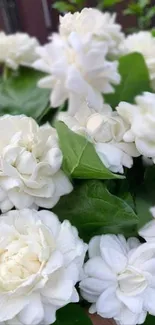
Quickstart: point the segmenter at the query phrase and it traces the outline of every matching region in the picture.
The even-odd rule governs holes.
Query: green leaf
[[[149,208],[153,206],[153,201],[146,189],[143,186],[137,193],[135,198],[136,210],[138,217],[139,221],[138,225],[138,229],[140,229],[142,227],[151,220],[152,220],[152,216],[149,210],[151,209]]]
[[[54,325],[92,325],[92,323],[90,319],[86,313],[84,309],[77,304],[69,304],[63,308],[59,309],[57,313],[57,319]]]
[[[150,4],[150,0],[139,0],[139,6],[142,8],[144,8]]]
[[[92,325],[92,323],[90,319],[86,313],[84,309],[77,304],[70,304],[61,309],[57,311],[56,323],[55,321],[54,325]]]
[[[67,3],[64,1],[58,1],[54,3],[52,7],[62,13],[69,11],[73,12],[75,11],[75,7],[71,4]]]
[[[155,15],[155,7],[153,7],[149,9],[148,10],[146,14],[146,19],[150,21],[152,20],[152,19]]]
[[[149,76],[149,73],[142,55],[138,53],[133,53],[124,56],[120,58],[119,63],[119,72],[121,76],[121,81],[120,85],[116,86],[115,89],[115,93],[106,95],[104,97],[107,103],[108,103],[114,108],[122,101],[127,101],[125,102],[133,103],[135,97],[145,91],[147,91],[151,92]]]
[[[24,114],[30,116],[39,121],[47,112],[50,108],[48,104],[49,98],[49,90],[44,89],[40,89],[37,87],[37,83],[40,78],[44,76],[43,74],[39,72],[32,69],[26,68],[19,68],[19,72],[14,72],[10,74],[6,80],[0,79],[0,115],[9,114],[15,115],[18,114]]]
[[[103,7],[106,8],[113,6],[118,3],[122,2],[122,0],[105,0],[101,1],[103,2]]]
[[[137,189],[135,198],[136,206],[136,210],[139,217],[139,223],[138,227],[140,228],[146,224],[148,222],[153,219],[153,218],[150,212],[150,208],[155,205],[155,185],[154,187],[155,181],[155,166],[153,165],[154,166],[147,167],[142,185]]]
[[[59,216],[60,220],[68,219],[73,225],[77,227],[80,235],[85,241],[89,241],[92,236],[96,235],[110,233],[117,234],[121,233],[127,236],[137,235],[137,226],[138,220],[137,216],[133,210],[125,201],[118,197],[111,194],[107,189],[103,182],[93,180],[95,181],[88,181],[81,185],[75,186],[74,191],[70,195],[61,198],[58,204],[54,207],[53,212]]]
[[[123,13],[125,15],[134,15],[134,14],[132,10],[133,9],[128,8],[124,10]]]
[[[155,317],[150,315],[148,315],[145,322],[144,321],[143,325],[154,325],[155,323]]]
[[[137,15],[141,15],[143,12],[142,8],[139,3],[132,3],[128,5],[128,7],[132,12],[133,14]]]
[[[63,168],[65,172],[73,178],[90,179],[108,179],[125,178],[122,176],[116,175],[111,172],[105,167],[96,153],[94,147],[87,139],[82,136],[77,134],[72,131],[62,122],[56,122],[56,128],[58,133],[60,144],[61,149],[63,154]]]
[[[155,37],[155,29],[154,27],[151,31],[152,36]]]

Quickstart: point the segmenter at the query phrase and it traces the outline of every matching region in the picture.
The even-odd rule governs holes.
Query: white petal
[[[124,247],[118,237],[114,235],[105,235],[101,237],[101,242],[100,246],[101,252],[102,257],[109,266],[114,272],[118,273],[122,272],[125,268],[127,264],[127,258],[126,251],[126,247]]]
[[[68,97],[67,89],[65,89],[65,85],[59,81],[58,80],[51,94],[51,104],[53,107],[57,107],[62,105]]]
[[[97,309],[97,313],[103,317],[108,318],[112,318],[120,312],[121,304],[117,298],[113,290],[114,289],[107,289],[99,298],[96,304]]]
[[[19,192],[21,191],[17,189],[13,189],[8,192],[8,196],[10,200],[14,205],[17,209],[22,209],[30,207],[33,203],[34,202],[34,198],[31,196],[23,192]]]
[[[148,288],[145,295],[144,307],[147,312],[152,315],[155,316],[155,303],[154,305],[155,297],[155,289],[153,288]]]
[[[24,152],[20,155],[18,161],[17,159],[16,167],[18,171],[22,174],[30,175],[32,174],[34,169],[35,169],[37,162],[35,158],[30,152],[26,151]]]
[[[61,227],[59,235],[57,239],[57,246],[59,250],[63,253],[64,259],[65,264],[67,265],[72,262],[75,258],[81,255],[82,255],[84,248],[83,242],[77,239],[74,233],[74,229],[71,225],[69,221],[65,220],[61,225]]]
[[[116,276],[114,272],[112,270],[105,262],[101,257],[96,256],[87,261],[87,262],[84,267],[85,274],[90,277],[92,277],[98,279],[103,280],[108,283],[107,284],[108,286],[110,285],[110,281],[114,281],[116,280]]]
[[[122,324],[125,325],[130,325],[128,324],[132,325],[143,324],[146,318],[147,314],[147,312],[143,311],[143,312],[139,314],[133,313],[127,308],[124,306],[122,309],[120,314],[118,318],[115,319],[119,321],[117,322],[122,325]]]
[[[9,295],[5,294],[7,295],[0,295],[0,322],[6,321],[13,318],[28,304],[28,300],[27,297],[22,296],[18,297],[14,297],[14,298],[9,297]]]
[[[39,294],[35,293],[34,293],[30,295],[29,299],[29,303],[19,314],[19,319],[23,324],[28,325],[36,325],[43,321],[44,315],[44,311],[40,296]]]
[[[54,237],[57,237],[58,233],[60,230],[60,226],[61,224],[58,218],[53,212],[45,210],[40,210],[42,211],[38,211],[38,215],[41,220],[42,220],[43,224],[44,224],[49,228],[52,233]]]
[[[46,287],[42,289],[42,295],[51,303],[56,306],[60,306],[61,307],[65,305],[70,302],[72,295],[74,286],[72,281],[66,280],[64,279],[63,275],[61,276],[58,275],[58,278],[56,275],[54,279],[54,275],[51,280],[47,283]]]
[[[57,203],[59,201],[60,197],[54,196],[50,198],[48,198],[36,197],[35,200],[35,204],[36,202],[37,206],[49,209],[54,207]]]
[[[43,269],[42,273],[44,276],[49,275],[56,271],[61,267],[63,266],[63,255],[58,251],[54,251],[46,264],[44,269]]]
[[[60,170],[60,171],[56,173],[53,177],[53,180],[55,184],[56,189],[55,196],[59,197],[63,195],[68,194],[73,190],[73,187],[67,176],[65,175],[63,171]]]
[[[59,148],[53,148],[51,149],[50,149],[45,157],[45,160],[49,163],[52,168],[52,172],[53,174],[57,172],[60,168],[62,163],[62,157],[63,159],[61,151]]]
[[[97,279],[89,277],[87,278],[82,281],[81,280],[80,286],[80,290],[81,288],[82,292],[86,292],[88,294],[95,296],[100,296],[104,290],[108,287],[108,284],[102,280],[95,278]]]
[[[95,145],[95,149],[99,157],[105,166],[105,167],[110,169],[111,171],[116,172],[123,173],[123,166],[122,168],[123,162],[123,152],[119,149],[114,146],[114,145],[106,143],[98,143]]]
[[[147,242],[151,242],[149,241],[155,242],[155,221],[153,221],[155,220],[151,221],[144,226],[144,227],[139,230],[139,235],[144,238]]]
[[[56,307],[50,304],[43,304],[44,312],[44,317],[43,324],[46,325],[53,324],[56,320]]]
[[[120,291],[122,290],[117,290],[116,294],[119,300],[122,301],[123,304],[126,305],[127,308],[132,312],[138,314],[142,312],[143,304],[143,297],[140,295],[132,296],[128,296],[124,293]]]
[[[89,251],[88,249],[89,254],[89,258],[96,257],[94,256],[99,256],[101,255],[100,250],[100,242],[101,236],[96,236],[92,238],[89,243]]]

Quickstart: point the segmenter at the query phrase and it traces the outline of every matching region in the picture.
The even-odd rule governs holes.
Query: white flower
[[[67,39],[72,32],[75,32],[82,38],[86,37],[92,41],[97,42],[105,42],[108,47],[108,55],[117,55],[119,52],[119,45],[124,41],[124,34],[121,32],[122,26],[116,23],[116,14],[111,14],[107,12],[103,13],[97,9],[89,8],[84,8],[81,12],[77,12],[73,14],[68,13],[64,16],[60,16],[60,35],[66,39]]]
[[[125,133],[124,137],[124,141],[128,142],[132,142],[134,141],[138,151],[144,156],[149,158],[153,158],[155,164],[155,94],[144,92],[142,96],[137,96],[135,100],[136,104],[134,105],[125,102],[121,102],[117,108],[119,115],[122,116],[125,121],[130,125],[130,129]]]
[[[144,238],[147,242],[155,242],[155,219],[152,220],[142,227],[139,231],[139,235]],[[152,207],[150,210],[151,213],[154,218],[155,218],[155,207]]]
[[[37,53],[40,57],[33,65],[34,68],[48,73],[48,76],[40,80],[38,84],[39,87],[48,88],[52,89],[51,97],[50,99],[52,107],[57,107],[63,104],[69,98],[69,113],[75,113],[78,109],[80,104],[85,100],[96,110],[100,109],[102,107],[103,99],[102,94],[114,92],[113,85],[119,84],[120,80],[120,76],[118,72],[118,62],[116,61],[111,62],[107,61],[106,57],[108,50],[107,45],[101,42],[95,43],[88,39],[82,39],[77,33],[73,32],[68,36],[68,41],[64,41],[59,34],[53,35],[52,41],[44,46],[37,48]]]
[[[124,133],[128,130],[128,124],[124,122],[122,118],[116,113],[118,112],[113,112],[109,105],[103,105],[102,110],[98,113],[96,112],[85,104],[83,104],[79,109],[79,111],[73,116],[68,115],[68,113],[61,113],[58,115],[58,119],[62,120],[71,130],[75,132],[83,135],[87,137],[89,141],[93,143],[96,151],[104,165],[108,168],[113,172],[118,173],[116,172],[123,173],[123,166],[131,168],[133,161],[132,157],[137,157],[139,154],[135,147],[134,143],[125,143],[123,140]]]
[[[33,62],[37,59],[37,56],[35,52],[36,47],[40,45],[35,37],[30,37],[28,34],[24,33],[18,33],[10,35],[6,35],[3,31],[0,34],[0,63],[4,63],[10,68],[15,70],[21,65],[27,66],[31,66]]]
[[[61,224],[56,215],[51,212],[43,210],[38,212],[33,210],[26,209],[21,211],[15,210],[10,212],[0,218],[0,311],[0,324],[11,325],[34,325],[41,324],[48,325],[55,322],[56,318],[56,311],[60,308],[71,302],[78,302],[79,298],[75,285],[79,280],[81,270],[87,246],[80,239],[76,228],[72,227],[69,221],[65,221]]]
[[[114,235],[104,235],[95,237],[90,241],[89,248],[89,258],[90,258],[84,267],[85,277],[80,284],[81,292],[84,298],[91,303],[90,312],[93,313],[97,312],[101,316],[107,318],[114,318],[118,324],[125,325],[130,325],[143,324],[148,311],[151,315],[155,315],[155,307],[154,303],[155,295],[155,275],[154,271],[155,259],[155,243],[150,243],[140,244],[137,238],[130,238],[127,242],[123,235],[116,236]]]
[[[31,118],[21,115],[17,116],[5,115],[0,118],[0,209],[4,212],[11,209],[14,205],[18,209],[27,208],[33,205],[49,208],[54,206],[62,195],[67,194],[72,191],[72,186],[65,174],[60,170],[62,161],[62,154],[58,146],[56,131],[48,124],[41,127]]]
[[[155,89],[155,55],[154,57],[155,49],[155,39],[149,31],[140,31],[142,32],[135,33],[131,35],[127,36],[127,37],[122,44],[120,48],[120,52],[121,50],[122,54],[125,54],[133,52],[137,52],[141,53],[144,57],[149,71],[153,89]]]

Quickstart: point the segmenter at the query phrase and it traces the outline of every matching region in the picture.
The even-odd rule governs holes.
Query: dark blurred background
[[[19,31],[26,32],[32,36],[36,36],[40,41],[42,43],[46,42],[47,38],[51,31],[56,31],[58,24],[58,18],[59,14],[56,10],[52,8],[54,1],[50,0],[0,0],[0,30],[4,30],[7,34]],[[124,17],[122,13],[127,4],[131,0],[124,0],[123,3],[116,5],[115,9],[118,15],[118,21],[122,24],[124,28],[132,27],[135,23],[135,17],[128,16]],[[96,6],[96,0],[85,0],[85,6],[92,7]]]

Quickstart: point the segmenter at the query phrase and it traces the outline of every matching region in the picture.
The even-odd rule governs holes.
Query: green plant
[[[63,13],[69,11],[73,13],[82,9],[85,5],[85,0],[76,0],[62,1],[58,1],[60,0],[56,1],[55,2],[52,7],[57,10],[61,13]]]
[[[80,11],[85,5],[86,1],[84,0],[72,0],[64,1],[58,0],[53,4],[53,8],[56,9],[61,13],[63,13],[69,11],[73,13],[77,11]],[[105,10],[109,9],[118,3],[122,2],[124,0],[98,0],[97,3],[97,7],[101,10]]]
[[[155,15],[155,6],[151,6],[151,0],[135,0],[137,1],[132,1],[128,6],[128,8],[124,10],[124,14],[127,15],[132,15],[136,16],[137,20],[137,27],[134,29],[142,30],[151,29],[152,19]]]

